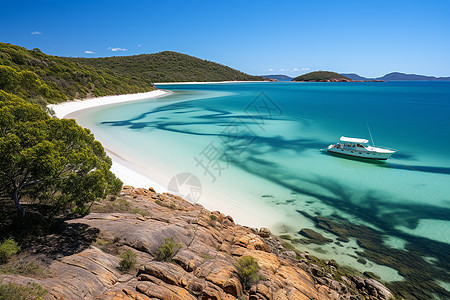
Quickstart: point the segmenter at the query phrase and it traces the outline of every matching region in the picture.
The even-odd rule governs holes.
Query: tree
[[[42,203],[50,204],[57,210],[69,207],[84,211],[87,204],[105,196],[109,193],[116,193],[121,189],[122,183],[110,170],[112,162],[105,152],[102,146],[87,129],[78,126],[74,120],[58,119],[49,117],[38,105],[29,103],[17,97],[0,90],[0,158],[0,198],[13,200],[23,216],[25,212],[20,203],[21,196],[25,195]]]

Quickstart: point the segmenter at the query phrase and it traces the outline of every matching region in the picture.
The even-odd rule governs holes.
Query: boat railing
[[[390,148],[391,147],[379,146],[373,146],[376,147],[386,149],[398,152],[398,149]]]

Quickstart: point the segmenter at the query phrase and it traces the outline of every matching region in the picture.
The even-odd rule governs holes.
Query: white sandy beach
[[[64,102],[65,103],[47,105],[49,108],[53,109],[57,118],[63,118],[67,116],[72,113],[85,109],[91,108],[99,106],[115,104],[119,103],[135,101],[139,100],[155,98],[159,97],[166,96],[173,92],[162,90],[154,90],[154,91],[143,93],[120,95],[109,96],[94,98],[83,100],[76,100]]]
[[[146,99],[154,99],[172,94],[172,91],[159,90],[155,90],[150,92],[143,93],[109,96],[95,98],[83,100],[75,100],[57,104],[47,105],[55,112],[55,116],[59,118],[70,118],[74,116],[76,112],[95,107],[135,101]],[[136,168],[131,165],[124,159],[118,156],[112,151],[105,148],[105,150],[111,158],[113,163],[111,169],[112,172],[126,185],[130,185],[136,187],[142,187],[146,188],[151,187],[155,188],[158,192],[166,192],[167,188],[157,183],[144,175]]]

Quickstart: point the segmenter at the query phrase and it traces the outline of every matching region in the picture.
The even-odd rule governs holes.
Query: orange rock
[[[218,261],[209,261],[205,263],[194,271],[194,275],[197,277],[202,277],[218,286],[228,293],[236,297],[242,296],[243,290],[242,286],[235,269],[234,265],[230,262],[222,260]]]
[[[271,275],[275,274],[280,267],[280,262],[275,254],[267,252],[256,250],[247,250],[244,254],[244,255],[248,255],[254,257],[256,260],[262,272],[266,271],[266,273]]]
[[[259,250],[267,252],[269,251],[268,247],[262,239],[258,235],[251,233],[247,233],[249,234],[238,236],[236,236],[233,242],[234,245],[240,246],[248,249],[255,250]]]

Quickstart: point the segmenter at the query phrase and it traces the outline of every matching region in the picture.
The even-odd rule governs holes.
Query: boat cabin
[[[342,147],[351,148],[359,148],[366,149],[366,145],[367,147],[369,142],[367,139],[351,138],[341,136],[340,141],[343,143],[338,143],[337,146],[339,148],[344,148]]]

